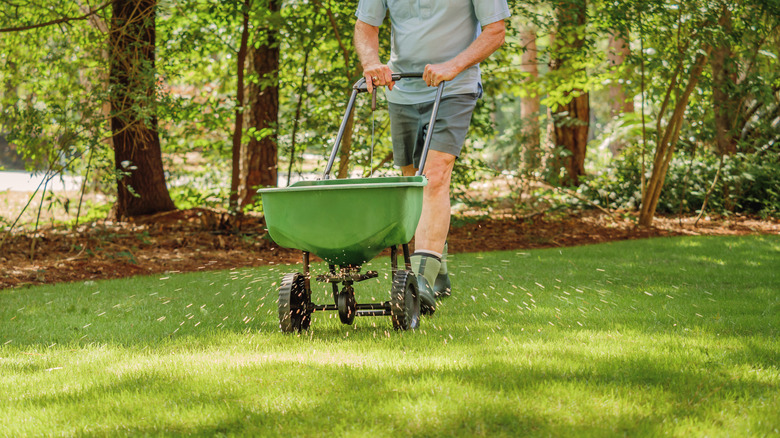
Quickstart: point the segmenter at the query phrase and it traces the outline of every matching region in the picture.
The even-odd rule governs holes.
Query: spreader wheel
[[[404,330],[415,329],[419,327],[420,317],[420,303],[415,276],[412,271],[398,270],[394,276],[391,294],[391,317],[393,324],[395,330]]]
[[[338,300],[337,305],[340,319],[343,324],[350,325],[352,324],[356,315],[357,309],[356,310],[357,305],[352,286],[346,286],[338,295]]]
[[[278,301],[280,328],[285,333],[299,332],[302,330],[308,330],[311,322],[311,309],[309,308],[311,303],[310,293],[306,289],[305,275],[298,273],[287,273],[283,278],[279,291],[279,303]]]

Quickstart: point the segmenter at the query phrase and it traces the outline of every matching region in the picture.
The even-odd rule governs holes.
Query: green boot
[[[418,290],[421,306],[421,312],[424,314],[433,314],[436,308],[435,296],[432,287],[438,274],[441,263],[440,259],[432,255],[424,253],[416,253],[411,256],[412,271],[416,274],[418,286]]]
[[[441,266],[434,282],[433,290],[436,298],[451,297],[451,282],[448,273],[447,265],[448,245],[449,244],[445,243],[444,250],[441,261]]]

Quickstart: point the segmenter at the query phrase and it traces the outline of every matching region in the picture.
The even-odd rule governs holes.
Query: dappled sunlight
[[[0,391],[9,395],[1,408],[16,417],[60,431],[102,433],[135,420],[128,433],[215,434],[222,430],[242,430],[249,434],[284,427],[302,435],[337,417],[339,425],[328,433],[394,435],[444,435],[455,429],[465,434],[508,434],[520,425],[538,435],[708,433],[712,424],[728,424],[746,431],[755,418],[770,418],[780,386],[778,333],[780,300],[769,286],[777,274],[761,260],[746,272],[730,268],[760,248],[771,253],[775,240],[755,237],[749,245],[732,238],[725,240],[695,238],[702,246],[680,250],[678,239],[601,245],[578,248],[454,255],[449,262],[456,293],[442,301],[434,317],[424,317],[417,331],[395,332],[388,317],[360,317],[350,326],[342,324],[335,312],[314,312],[311,329],[298,334],[279,333],[277,292],[283,273],[300,271],[300,264],[189,274],[174,273],[116,281],[100,281],[2,292],[0,311]],[[378,271],[379,277],[355,284],[359,302],[374,302],[388,299],[390,265],[380,258],[363,267]],[[315,302],[333,302],[329,285],[312,282]],[[69,422],[67,413],[79,408],[79,421]],[[328,269],[321,263],[313,264],[313,275]],[[708,253],[725,264],[702,260]],[[731,255],[714,255],[731,245]],[[729,285],[739,277],[738,290]],[[28,430],[20,422],[13,430]]]

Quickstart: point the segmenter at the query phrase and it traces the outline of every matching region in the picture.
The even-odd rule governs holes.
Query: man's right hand
[[[381,86],[387,86],[391,91],[394,85],[394,82],[392,78],[392,70],[385,64],[378,63],[364,67],[364,76],[366,80],[367,88],[368,92],[371,93],[374,87]]]
[[[375,86],[387,86],[392,90],[394,83],[392,79],[392,70],[386,65],[381,63],[378,52],[379,44],[378,40],[379,28],[368,24],[358,19],[355,26],[354,43],[358,56],[364,70],[363,74],[366,80],[368,93],[372,93]]]

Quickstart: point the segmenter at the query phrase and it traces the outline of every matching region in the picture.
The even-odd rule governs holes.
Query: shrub
[[[689,154],[681,153],[671,161],[656,211],[663,214],[694,213],[699,212],[717,174],[718,178],[709,198],[706,211],[726,215],[733,213],[754,214],[764,217],[780,217],[780,161],[776,158],[769,159],[766,154],[739,154],[724,158],[719,176],[720,159],[708,151],[692,158]],[[605,170],[588,178],[578,191],[600,205],[615,209],[638,209],[641,203],[641,164],[636,147],[627,150]],[[648,156],[646,172],[649,178],[651,161]]]

